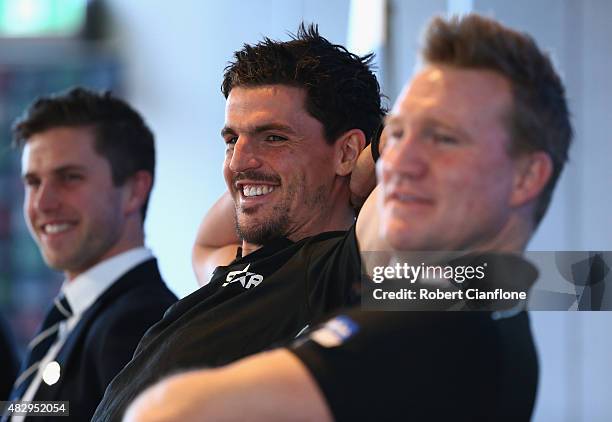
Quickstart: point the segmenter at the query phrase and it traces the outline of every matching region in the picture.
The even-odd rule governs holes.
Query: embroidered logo
[[[340,315],[325,323],[322,327],[310,334],[310,338],[321,346],[328,348],[339,346],[359,331],[359,325],[346,315]]]
[[[242,270],[236,271],[232,271],[227,274],[226,281],[222,286],[223,287],[235,282],[239,282],[244,288],[249,289],[257,286],[262,282],[264,278],[262,275],[254,273],[248,271],[250,264],[249,264]]]

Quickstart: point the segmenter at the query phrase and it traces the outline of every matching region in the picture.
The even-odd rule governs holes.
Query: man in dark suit
[[[26,194],[24,212],[29,229],[48,265],[65,273],[65,281],[38,334],[30,343],[27,357],[11,394],[11,400],[69,401],[70,420],[83,421],[90,419],[109,382],[130,359],[143,333],[159,319],[176,298],[164,284],[151,251],[144,247],[143,223],[154,178],[155,153],[153,135],[139,114],[127,104],[107,93],[99,94],[78,87],[64,94],[38,99],[14,126],[15,145],[23,148],[22,171]],[[21,421],[24,415],[12,414],[11,421]]]

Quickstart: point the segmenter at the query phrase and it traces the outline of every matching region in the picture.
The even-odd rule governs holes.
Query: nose
[[[253,140],[246,136],[240,136],[234,145],[230,158],[228,156],[230,170],[234,172],[241,172],[252,169],[258,168],[261,164],[259,157],[259,152],[254,140]]]
[[[418,137],[410,133],[406,133],[399,139],[392,141],[387,141],[377,166],[378,178],[384,182],[390,180],[394,177],[400,177],[413,179],[417,180],[425,177],[428,171],[428,160],[423,143],[419,141]]]
[[[41,183],[36,191],[31,191],[29,195],[35,210],[41,212],[45,213],[54,211],[60,208],[61,204],[59,193],[56,187],[51,183]]]

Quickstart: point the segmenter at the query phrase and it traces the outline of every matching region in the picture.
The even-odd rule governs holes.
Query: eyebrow
[[[72,171],[78,171],[87,172],[87,167],[82,165],[72,164],[61,166],[57,168],[53,169],[52,173],[55,175],[61,174]],[[29,172],[22,175],[22,179],[26,179],[34,177],[38,177],[35,172]]]
[[[384,126],[385,126],[399,122],[401,119],[399,116],[395,115],[386,115],[383,122]]]
[[[290,126],[284,124],[278,123],[268,123],[266,124],[260,125],[252,127],[247,127],[245,131],[246,133],[251,135],[271,131],[280,131],[291,135],[295,135],[295,130]],[[224,137],[228,135],[236,135],[237,133],[234,129],[226,125],[221,131],[221,136]]]
[[[451,123],[450,124],[443,121],[435,118],[428,117],[424,119],[426,124],[434,126],[443,128],[454,132],[458,135],[463,137],[468,140],[472,139],[470,134],[468,133],[460,127]],[[384,121],[384,125],[387,126],[394,124],[401,124],[402,118],[398,115],[387,115]]]

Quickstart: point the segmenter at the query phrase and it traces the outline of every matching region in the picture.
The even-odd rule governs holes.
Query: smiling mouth
[[[426,205],[433,205],[433,201],[427,198],[420,196],[404,193],[395,192],[397,193],[392,193],[387,196],[386,200],[397,201],[401,203],[413,204]]]
[[[274,191],[275,187],[274,186],[266,185],[246,184],[241,186],[241,191],[244,197],[250,197],[263,196],[268,194]]]
[[[44,234],[49,235],[53,235],[57,234],[62,233],[70,229],[75,224],[69,223],[51,223],[47,224],[43,224],[41,227],[41,232]]]

